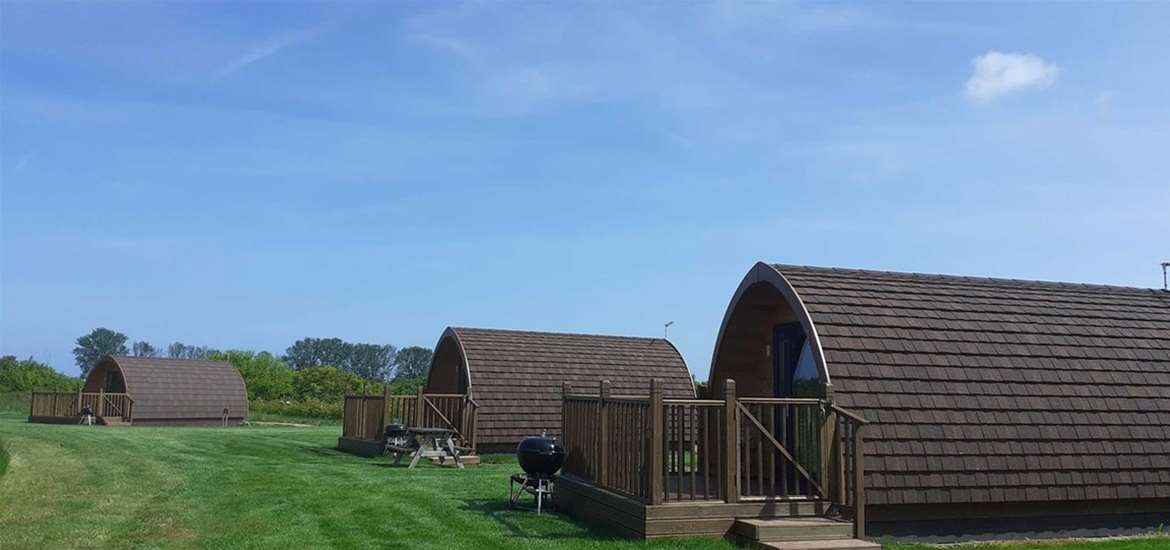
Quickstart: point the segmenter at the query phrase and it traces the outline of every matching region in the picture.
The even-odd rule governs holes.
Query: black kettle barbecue
[[[553,438],[542,435],[538,437],[530,437],[521,441],[517,447],[516,454],[521,467],[529,476],[548,477],[554,476],[564,463],[565,449]]]

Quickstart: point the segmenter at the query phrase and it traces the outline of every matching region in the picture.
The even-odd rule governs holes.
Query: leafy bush
[[[82,380],[61,374],[48,366],[31,359],[21,361],[12,356],[0,357],[0,392],[56,391],[65,392],[79,391]]]
[[[229,362],[239,370],[246,383],[249,400],[285,400],[296,397],[294,389],[294,372],[281,361],[267,352],[236,351],[214,352],[211,359]]]
[[[390,393],[398,395],[409,395],[416,394],[419,388],[426,385],[426,376],[420,376],[418,377],[397,379],[389,384]]]
[[[28,414],[30,407],[30,402],[31,396],[30,392],[5,392],[0,394],[0,413],[17,413]]]

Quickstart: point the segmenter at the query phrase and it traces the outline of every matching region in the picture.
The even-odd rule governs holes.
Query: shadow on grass
[[[309,454],[325,457],[342,457],[357,456],[351,454],[342,452],[335,448],[331,447],[315,447],[307,446],[302,448],[303,451]]]
[[[463,502],[462,510],[485,515],[497,523],[516,538],[547,540],[610,541],[626,540],[614,532],[600,527],[579,523],[567,515],[546,507],[542,513],[573,525],[583,530],[572,533],[550,533],[543,529],[527,530],[515,520],[522,518],[537,518],[534,504],[531,508],[520,504],[513,508],[506,499],[476,499]]]

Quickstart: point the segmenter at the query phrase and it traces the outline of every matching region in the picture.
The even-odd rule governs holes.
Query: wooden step
[[[850,538],[848,539],[769,542],[757,542],[753,544],[756,548],[772,550],[881,550],[882,546],[880,544],[864,540]]]
[[[97,417],[97,423],[108,426],[122,426],[129,424],[125,422],[119,417]]]
[[[784,518],[768,519],[746,518],[737,519],[730,530],[740,539],[753,542],[773,542],[853,539],[853,526],[852,522],[822,517],[806,517],[804,518]]]

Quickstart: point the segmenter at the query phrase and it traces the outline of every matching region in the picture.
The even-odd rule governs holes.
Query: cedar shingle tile
[[[524,437],[546,431],[554,435],[559,433],[561,408],[560,397],[562,382],[569,381],[577,392],[597,392],[600,380],[610,380],[615,393],[644,395],[648,392],[650,380],[656,378],[664,380],[666,398],[694,398],[694,389],[690,374],[681,356],[671,343],[662,339],[451,327],[439,345],[449,338],[457,338],[466,357],[473,397],[480,403],[478,436],[480,445],[495,447],[513,445]],[[816,305],[825,311],[849,309],[831,302]],[[437,381],[428,379],[428,388]]]
[[[867,428],[871,442],[897,441],[897,445],[875,445],[868,485],[873,503],[1013,502],[1067,499],[1170,498],[1170,293],[1145,289],[784,266],[775,266],[803,296],[814,296],[813,326],[834,325],[822,342],[831,377],[841,381],[833,395],[844,406],[860,409],[874,424]],[[924,471],[905,471],[895,484],[885,473],[910,467]]]

